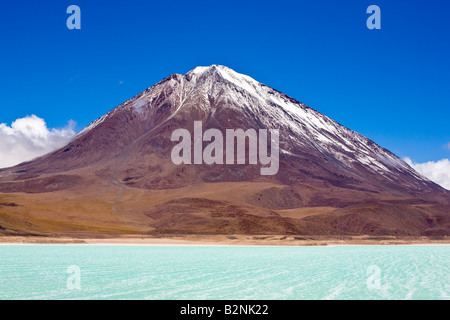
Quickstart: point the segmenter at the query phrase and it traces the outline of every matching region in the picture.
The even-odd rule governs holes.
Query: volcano
[[[450,236],[450,192],[422,176],[395,155],[367,138],[339,124],[328,117],[296,100],[251,78],[223,66],[213,65],[208,67],[198,67],[184,75],[173,74],[115,108],[78,133],[68,145],[56,151],[26,163],[0,170],[0,233],[67,234],[89,235],[104,234],[225,234],[333,235]],[[230,129],[279,130],[279,170],[274,175],[261,175],[261,164],[205,164],[173,164],[171,153],[176,143],[170,138],[177,128],[193,132],[195,122],[201,122],[203,130],[214,129],[224,133]],[[252,142],[246,141],[247,149]]]

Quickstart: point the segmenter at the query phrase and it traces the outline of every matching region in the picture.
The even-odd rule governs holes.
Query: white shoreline
[[[380,243],[328,243],[288,244],[284,245],[276,244],[250,244],[206,242],[195,243],[195,241],[190,242],[186,241],[181,241],[177,243],[159,242],[147,242],[149,241],[141,242],[113,242],[115,241],[110,242],[104,241],[99,242],[96,240],[92,241],[86,239],[85,242],[65,242],[4,242],[0,242],[0,246],[32,246],[36,245],[38,246],[47,245],[70,246],[139,246],[162,247],[276,247],[280,248],[299,247],[346,247],[344,246],[353,247],[372,247],[376,246],[381,247],[387,246],[392,247],[430,246],[450,246],[450,242],[434,243],[390,243],[386,244]]]

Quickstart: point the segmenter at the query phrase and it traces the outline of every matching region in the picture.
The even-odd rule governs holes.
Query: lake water
[[[66,245],[0,245],[0,299],[446,299],[450,299],[450,246],[347,246],[325,247],[216,247]]]

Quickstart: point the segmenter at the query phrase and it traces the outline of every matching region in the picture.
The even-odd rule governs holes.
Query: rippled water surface
[[[55,245],[0,245],[0,299],[450,299],[450,246],[349,246],[327,247],[224,247],[134,246]]]

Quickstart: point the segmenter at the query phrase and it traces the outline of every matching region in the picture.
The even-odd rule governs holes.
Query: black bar
[[[266,319],[321,319],[329,315],[334,317],[350,319],[378,318],[383,319],[395,312],[399,312],[404,319],[408,314],[412,316],[424,311],[424,302],[420,301],[323,301],[247,300],[189,300],[135,301],[125,300],[127,301],[0,301],[0,307],[3,311],[14,310],[22,315],[27,312],[35,316],[45,314],[60,317],[62,311],[65,316],[85,318],[95,316],[104,318],[107,313],[117,318],[130,319],[132,314],[140,314],[139,319]],[[439,313],[439,307],[445,313],[447,312],[448,302],[433,305],[433,314]]]

